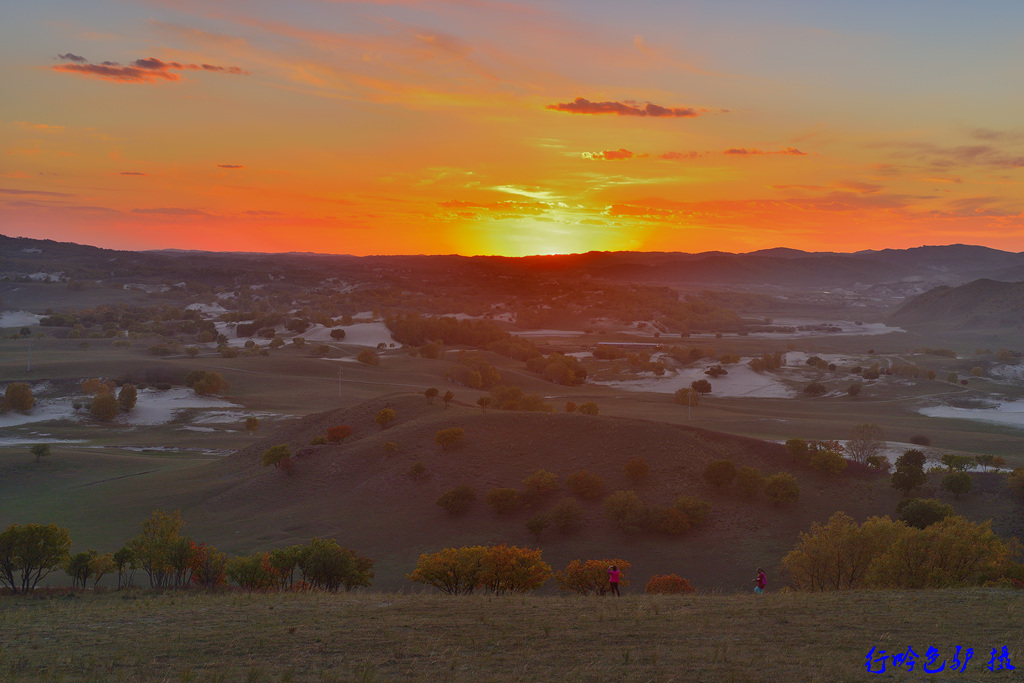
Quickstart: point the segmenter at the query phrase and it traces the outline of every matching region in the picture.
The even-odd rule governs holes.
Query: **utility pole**
[[[342,371],[341,367],[339,367],[338,372],[338,378],[339,382],[338,387],[338,393],[339,399],[342,395]]]
[[[27,370],[31,372],[32,360],[32,340],[31,335],[28,339],[28,363]]]

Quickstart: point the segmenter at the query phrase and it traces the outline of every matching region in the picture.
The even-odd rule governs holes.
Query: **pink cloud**
[[[704,110],[699,112],[693,108],[673,107],[665,107],[648,102],[643,107],[634,102],[620,102],[616,101],[598,102],[592,102],[582,97],[578,97],[572,102],[547,105],[546,109],[579,114],[610,114],[624,116],[655,117],[670,117],[687,118],[699,116]]]
[[[52,67],[57,71],[84,75],[122,83],[153,83],[159,80],[174,81],[182,80],[177,71],[207,71],[238,75],[248,75],[248,72],[236,66],[220,66],[208,64],[187,64],[173,61],[167,62],[154,57],[138,59],[127,65],[106,61],[98,64],[87,62],[85,59],[69,53],[59,57],[71,59],[71,61]]]

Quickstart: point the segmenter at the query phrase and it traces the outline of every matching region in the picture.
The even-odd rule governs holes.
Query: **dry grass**
[[[1013,673],[988,671],[991,648],[1005,646],[1018,667],[1024,664],[1024,593],[985,589],[953,591],[743,595],[627,596],[622,598],[449,596],[375,593],[260,595],[238,593],[198,594],[136,592],[7,597],[0,601],[0,679],[11,681],[481,681],[821,681],[900,680],[924,675],[919,666],[910,674],[870,676],[863,665],[871,647],[896,653],[911,647],[921,655],[933,644],[950,661],[958,644],[976,652],[960,680],[1013,681]]]

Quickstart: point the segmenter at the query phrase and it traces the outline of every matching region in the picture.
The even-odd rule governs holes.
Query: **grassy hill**
[[[138,531],[138,525],[153,509],[180,509],[187,524],[185,533],[231,554],[246,554],[307,541],[314,536],[331,537],[376,560],[375,589],[409,589],[406,578],[420,554],[449,546],[504,543],[542,548],[545,559],[557,569],[572,560],[616,556],[631,561],[638,585],[654,574],[677,573],[701,588],[745,592],[755,567],[766,566],[771,576],[800,533],[840,509],[859,519],[892,512],[899,497],[885,478],[854,467],[838,478],[796,467],[779,444],[667,423],[628,418],[558,413],[483,412],[474,406],[428,402],[419,394],[393,394],[341,409],[310,415],[283,426],[227,458],[186,467],[166,459],[156,465],[124,464],[109,475],[66,474],[63,480],[25,464],[9,485],[54,498],[49,506],[27,500],[23,514],[5,514],[13,521],[55,522],[70,528],[77,549],[113,550]],[[679,494],[706,498],[713,506],[707,525],[679,537],[656,534],[627,535],[604,518],[600,500],[584,502],[584,525],[578,533],[563,535],[550,528],[537,540],[525,529],[525,519],[548,508],[567,491],[556,492],[538,507],[499,517],[483,501],[489,488],[522,486],[522,479],[540,468],[555,472],[562,478],[584,468],[604,478],[607,491],[634,489],[647,505],[670,505]],[[800,502],[782,507],[709,488],[700,475],[708,462],[725,458],[760,469],[765,474],[792,470],[802,486]],[[971,519],[995,518],[997,532],[1021,534],[1019,503],[1004,492],[998,475],[975,475],[977,491],[956,506]],[[469,484],[479,497],[465,517],[452,517],[434,503],[441,493],[459,484]],[[296,456],[291,476],[259,464],[263,450],[287,442]],[[462,447],[444,453],[432,440],[437,431],[448,426],[462,427],[467,435]],[[647,482],[634,487],[622,467],[633,456],[644,456],[652,470]],[[313,437],[345,423],[356,432],[342,444],[308,446]],[[386,405],[396,410],[396,420],[383,432],[372,418]],[[426,474],[416,482],[406,475],[414,462],[423,462]],[[398,444],[395,453],[384,450],[386,442]],[[117,507],[102,504],[103,500],[118,500]],[[52,493],[43,493],[44,476]],[[55,485],[65,480],[64,493]]]
[[[910,300],[889,317],[894,324],[931,324],[949,329],[976,330],[994,328],[1019,328],[1024,322],[1024,282],[1005,282],[988,279],[979,279],[957,287],[936,287]]]

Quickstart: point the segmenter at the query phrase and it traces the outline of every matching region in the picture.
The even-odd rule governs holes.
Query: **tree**
[[[346,593],[357,587],[368,587],[371,583],[374,574],[373,570],[374,560],[360,556],[349,548],[340,546],[334,539],[313,538],[308,546],[301,550],[298,557],[297,565],[305,582],[310,586],[334,593],[344,586]]]
[[[897,460],[895,464],[895,470],[891,476],[891,486],[903,492],[905,496],[909,494],[911,490],[921,487],[926,481],[924,470],[925,457],[922,451],[915,449],[911,449],[904,452]]]
[[[476,495],[472,488],[467,484],[462,484],[444,493],[436,500],[436,504],[444,509],[450,514],[454,516],[465,514],[476,499]]]
[[[89,409],[92,417],[97,420],[105,422],[112,421],[116,416],[118,412],[118,402],[116,398],[112,393],[106,392],[101,392],[92,399]]]
[[[346,330],[339,328],[331,330],[330,335],[333,339],[338,340],[343,340],[346,336]]]
[[[880,427],[873,423],[865,423],[854,426],[850,437],[845,446],[846,451],[854,461],[862,464],[866,463],[868,458],[880,454],[884,446],[884,435]]]
[[[696,590],[687,580],[675,574],[652,576],[645,588],[645,592],[651,594],[681,594],[694,593]]]
[[[569,497],[565,497],[558,502],[549,512],[548,516],[556,530],[563,534],[569,534],[578,530],[582,522],[583,510],[579,502],[574,499]]]
[[[711,385],[709,381],[705,379],[699,379],[691,382],[691,388],[700,394],[706,394],[711,393],[712,389]]]
[[[575,402],[571,401],[567,401],[565,405],[565,413],[572,413],[576,411],[578,406]]]
[[[955,514],[954,507],[934,499],[904,498],[896,505],[896,513],[903,522],[915,528],[923,529],[939,521]]]
[[[50,573],[62,567],[68,556],[71,545],[71,540],[68,531],[54,524],[42,525],[29,523],[22,525],[13,524],[0,534],[0,585],[6,585],[13,592],[29,592],[35,589],[38,583]]]
[[[716,460],[708,464],[703,471],[703,477],[708,484],[718,489],[722,489],[731,484],[736,475],[736,466],[734,462],[730,460]]]
[[[89,576],[93,581],[93,590],[97,585],[104,575],[112,573],[117,570],[117,565],[114,559],[113,553],[94,553],[89,561]]]
[[[810,450],[808,443],[804,439],[796,438],[790,438],[785,443],[786,450],[794,461],[799,463],[804,464],[809,460]]]
[[[229,389],[229,384],[220,373],[201,370],[197,370],[190,373],[186,376],[185,383],[186,386],[192,388],[195,393],[200,396],[210,396],[227,393]]]
[[[379,355],[374,351],[368,348],[364,348],[356,357],[357,361],[366,365],[373,366],[379,366],[380,362]]]
[[[482,411],[486,412],[487,408],[491,407],[493,400],[492,396],[481,396],[477,399],[476,403],[481,407]]]
[[[432,403],[432,400],[439,395],[439,389],[432,387],[424,390],[424,395],[426,398],[428,403]]]
[[[260,425],[260,420],[254,416],[246,417],[245,424],[245,428],[250,436],[254,436]]]
[[[593,500],[600,497],[605,487],[605,481],[599,476],[586,470],[582,470],[571,473],[566,479],[566,486],[573,493],[579,497],[588,500]]]
[[[489,507],[497,514],[502,515],[511,513],[515,511],[520,507],[521,503],[520,497],[517,490],[513,488],[493,488],[488,491],[486,497],[486,501]]]
[[[347,425],[329,427],[326,435],[329,442],[334,443],[340,443],[353,434],[353,429]]]
[[[449,404],[454,398],[454,393],[449,390],[444,393],[442,399],[445,405],[445,408],[448,408]]]
[[[118,589],[124,588],[132,585],[135,571],[139,568],[138,558],[133,548],[130,545],[126,545],[113,554],[113,559],[115,564],[115,568],[118,573]]]
[[[523,485],[530,491],[536,495],[541,496],[559,489],[558,475],[545,470],[538,470],[522,480]]]
[[[603,559],[601,560],[572,560],[563,571],[555,572],[554,576],[561,590],[587,595],[592,592],[598,595],[603,595],[610,590],[608,575],[609,566],[616,566],[620,572],[620,586],[625,586],[629,583],[626,577],[627,572],[631,567],[630,562],[620,559]]]
[[[681,405],[686,405],[690,407],[695,407],[699,405],[699,392],[691,388],[681,388],[674,393],[674,403]]]
[[[465,432],[463,428],[459,427],[451,427],[440,430],[436,433],[434,439],[435,443],[441,447],[443,451],[453,449],[463,441],[465,437]]]
[[[580,414],[587,415],[595,416],[599,414],[599,406],[594,402],[590,401],[582,404],[578,406],[577,410]]]
[[[1007,477],[1007,487],[1019,496],[1024,497],[1024,466],[1013,470]]]
[[[72,580],[72,587],[78,587],[85,588],[90,574],[89,562],[92,556],[96,554],[96,551],[91,550],[69,555],[66,559],[64,565],[64,571]]]
[[[193,543],[192,548],[191,579],[192,583],[201,588],[209,590],[226,584],[227,576],[226,571],[227,555],[213,547],[203,543],[197,545]]]
[[[275,579],[266,553],[249,556],[236,556],[227,560],[225,567],[225,573],[228,579],[244,590],[254,591],[267,589],[273,587]]]
[[[673,502],[673,507],[684,513],[686,517],[692,526],[697,527],[702,526],[706,521],[711,509],[711,504],[699,498],[691,496],[680,496]]]
[[[396,416],[396,412],[390,408],[384,408],[377,413],[374,420],[380,426],[382,430],[386,429],[390,422],[394,420]]]
[[[550,579],[552,573],[550,565],[543,561],[540,549],[529,549],[503,545],[488,547],[483,559],[480,576],[480,585],[498,595],[506,593],[525,593],[539,588]]]
[[[51,455],[51,449],[49,444],[35,444],[29,449],[35,458],[35,462],[40,462],[42,458],[47,457]]]
[[[187,553],[182,552],[184,545],[192,542],[180,534],[184,524],[179,511],[167,513],[158,510],[153,512],[149,518],[142,523],[142,532],[126,544],[134,553],[140,566],[146,573],[149,578],[151,587],[168,587],[174,579],[181,579],[179,572],[182,560]]]
[[[288,444],[277,444],[264,451],[261,457],[261,462],[264,467],[273,466],[278,469],[282,467],[283,462],[291,459],[291,452]]]
[[[487,549],[481,546],[446,548],[435,553],[421,554],[413,572],[406,576],[409,580],[430,585],[448,594],[461,595],[471,594],[481,583]]]
[[[551,518],[547,515],[541,514],[537,514],[526,521],[525,525],[528,531],[533,535],[535,539],[539,539],[539,537],[551,524]]]
[[[744,497],[749,498],[756,498],[764,486],[764,477],[758,469],[747,466],[741,466],[736,472],[735,482],[736,486]]]
[[[117,396],[117,400],[119,412],[129,413],[133,410],[137,401],[137,389],[134,384],[125,383],[121,388]]]
[[[648,478],[650,471],[650,466],[644,458],[638,456],[630,459],[624,466],[624,471],[628,479],[636,485],[638,485]]]
[[[809,464],[813,469],[835,475],[841,474],[847,467],[848,463],[841,453],[843,448],[837,441],[814,441],[809,444]]]
[[[716,364],[706,369],[703,373],[714,379],[716,379],[721,376],[728,374],[728,371],[719,364]]]
[[[634,491],[616,491],[604,499],[603,506],[605,516],[622,532],[633,534],[639,533],[647,522],[647,509]]]
[[[767,478],[765,482],[765,494],[771,501],[777,505],[781,505],[787,503],[794,503],[798,501],[800,492],[798,483],[796,479],[791,473],[781,472]]]
[[[805,386],[804,391],[808,395],[817,397],[827,393],[827,388],[821,382],[813,381]]]
[[[978,464],[976,460],[973,456],[965,456],[953,454],[946,454],[941,457],[942,464],[945,465],[950,472],[966,472]]]
[[[863,389],[863,382],[855,381],[848,387],[847,392],[849,396],[855,398],[861,394]]]
[[[959,495],[969,493],[973,486],[973,479],[969,473],[962,471],[955,471],[946,475],[943,479],[941,483],[942,488],[952,493],[955,499],[959,499]]]
[[[14,382],[7,385],[4,396],[6,404],[10,410],[14,410],[25,413],[29,412],[33,407],[35,402],[30,384],[22,382]]]

